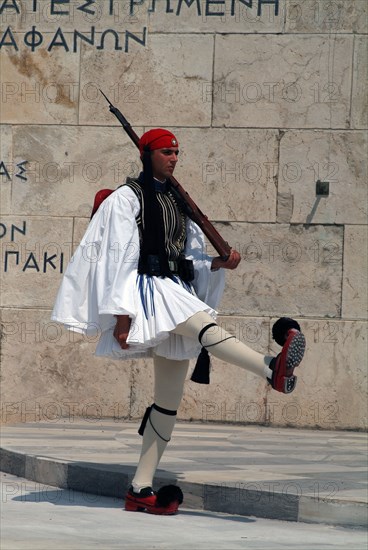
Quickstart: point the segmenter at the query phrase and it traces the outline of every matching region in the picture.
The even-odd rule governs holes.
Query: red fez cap
[[[157,128],[156,129],[152,129],[144,133],[141,137],[139,141],[139,149],[142,156],[143,151],[146,146],[152,151],[157,149],[161,149],[174,147],[178,147],[178,142],[174,134],[165,129]]]

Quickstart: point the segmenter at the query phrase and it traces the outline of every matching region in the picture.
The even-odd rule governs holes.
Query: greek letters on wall
[[[148,27],[143,24],[139,32],[136,29],[137,18],[146,15],[148,19],[154,21],[155,16],[167,15],[168,17],[179,18],[194,17],[210,26],[215,19],[238,18],[241,13],[243,18],[259,18],[263,16],[266,7],[272,10],[272,17],[279,17],[279,0],[26,0],[25,4],[20,4],[19,0],[0,0],[0,18],[2,31],[0,35],[0,49],[5,48],[11,51],[19,51],[23,49],[34,52],[41,46],[49,52],[60,48],[66,52],[78,52],[84,42],[100,50],[115,50],[129,53],[132,43],[141,47],[147,47]],[[64,24],[73,23],[77,17],[90,24],[89,30],[75,28],[71,31],[64,30]],[[21,21],[31,20],[35,22],[23,32],[15,32],[14,27]],[[57,30],[51,33],[43,30],[40,23],[46,21],[50,23],[59,23]],[[102,19],[112,25],[101,29],[99,23]],[[122,28],[134,23],[134,32],[130,27]]]
[[[50,272],[63,273],[65,265],[65,261],[69,260],[70,256],[66,251],[64,247],[57,243],[51,243],[28,242],[27,228],[27,220],[14,221],[2,219],[0,222],[1,265],[1,271],[8,274],[33,273],[41,274]]]

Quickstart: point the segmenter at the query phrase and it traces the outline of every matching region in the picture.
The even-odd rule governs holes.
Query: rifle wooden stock
[[[224,261],[229,257],[231,250],[230,245],[221,236],[212,224],[199,208],[190,196],[173,176],[169,179],[174,192],[185,206],[188,216],[198,225],[219,254]],[[129,123],[120,110],[113,106],[104,93],[100,90],[102,94],[109,104],[109,109],[116,117],[122,125],[124,129],[135,145],[139,148],[139,138]]]

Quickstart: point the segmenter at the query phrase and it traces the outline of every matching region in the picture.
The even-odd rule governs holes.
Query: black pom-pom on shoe
[[[162,486],[157,492],[156,495],[157,500],[156,501],[156,507],[168,507],[172,503],[176,501],[180,505],[183,501],[183,495],[182,491],[179,486],[173,485]]]
[[[286,317],[282,317],[275,322],[272,328],[272,336],[276,343],[282,347],[285,343],[287,338],[287,334],[290,329],[297,329],[298,331],[302,331],[298,322],[291,318]]]

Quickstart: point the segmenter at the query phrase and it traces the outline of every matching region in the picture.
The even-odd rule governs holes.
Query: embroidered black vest
[[[169,261],[177,261],[182,257],[184,250],[186,238],[186,216],[181,206],[174,195],[165,183],[163,184],[157,184],[156,195],[158,201],[163,222],[165,237],[165,250]],[[140,204],[140,212],[136,215],[136,220],[139,232],[139,236],[141,247],[143,240],[144,218],[144,211],[145,205],[143,189],[139,179],[127,178],[125,185],[127,185],[136,195]]]

